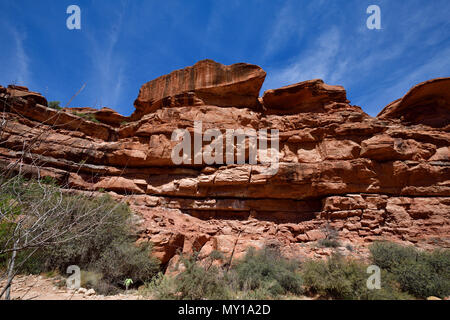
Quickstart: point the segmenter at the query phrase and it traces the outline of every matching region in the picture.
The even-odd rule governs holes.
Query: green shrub
[[[274,283],[272,282],[263,282],[261,286],[256,289],[252,290],[246,290],[240,291],[238,290],[233,292],[233,299],[240,300],[265,300],[273,298],[277,298],[273,296],[274,288]],[[277,286],[275,283],[275,287]],[[285,298],[284,296],[283,299]]]
[[[122,288],[124,279],[131,278],[137,286],[149,280],[159,271],[159,264],[155,258],[151,258],[151,245],[136,245],[137,238],[132,231],[131,213],[127,205],[117,202],[108,195],[90,198],[83,195],[76,195],[62,194],[53,181],[18,180],[12,184],[5,184],[0,193],[0,204],[2,211],[7,208],[10,217],[19,213],[26,216],[29,211],[56,212],[60,216],[55,220],[51,214],[36,232],[44,232],[56,226],[60,229],[65,226],[70,226],[72,221],[82,219],[84,223],[70,228],[59,239],[60,243],[47,247],[41,248],[27,259],[34,249],[20,250],[17,255],[16,264],[21,272],[37,274],[54,270],[58,270],[62,274],[66,274],[67,267],[71,265],[77,265],[83,270],[101,275],[100,279],[86,282],[99,293],[116,291],[111,287]],[[4,220],[0,220],[0,243],[9,237],[5,234],[11,231],[11,226]],[[0,263],[5,267],[9,257],[5,255],[0,257]],[[20,199],[20,206],[16,203],[15,199]],[[44,193],[46,201],[42,201]]]
[[[223,271],[219,267],[209,265],[206,269],[197,263],[197,252],[191,256],[187,257],[182,257],[180,261],[184,266],[184,270],[174,277],[166,276],[160,273],[150,281],[145,284],[140,290],[141,295],[157,299],[166,300],[196,300],[209,299],[218,300],[231,299],[232,295]]]
[[[222,300],[229,299],[230,297],[228,286],[221,270],[214,266],[206,269],[198,265],[196,261],[196,253],[192,256],[187,258],[182,258],[182,262],[185,268],[182,272],[175,277],[176,289],[178,299],[199,300],[203,299]]]
[[[399,283],[402,289],[418,297],[423,298],[431,296],[437,296],[443,298],[450,295],[450,250],[437,250],[430,252],[420,251],[413,247],[407,247],[392,243],[384,242],[378,242],[371,245],[370,249],[372,256],[373,263],[390,272]]]
[[[112,212],[104,218],[104,223],[98,227],[95,233],[88,237],[75,238],[75,239],[44,252],[45,258],[41,265],[46,269],[58,269],[63,273],[69,265],[78,265],[81,269],[96,272],[103,276],[98,286],[91,286],[98,292],[107,294],[113,291],[109,286],[121,287],[125,278],[131,278],[138,285],[150,280],[159,270],[159,264],[156,259],[151,257],[151,245],[135,245],[136,238],[131,236],[130,211],[124,203],[119,205],[106,194],[100,198],[86,199],[79,206],[80,211],[73,214],[82,214],[86,211],[96,211],[92,209],[99,207]],[[80,199],[68,199],[68,201],[80,201]],[[92,215],[92,219],[96,219],[96,215]]]
[[[177,290],[174,277],[164,276],[164,273],[158,273],[152,280],[146,283],[139,289],[139,293],[143,296],[151,299],[164,300],[173,300],[177,298]]]
[[[275,297],[289,293],[294,294],[302,294],[302,280],[298,271],[298,262],[291,260],[284,259],[275,249],[268,248],[258,251],[251,248],[243,259],[235,264],[230,272],[235,273],[235,277],[238,289],[246,291],[250,290],[253,291],[261,289],[268,292],[270,296]]]
[[[51,101],[48,103],[48,107],[56,110],[60,110],[63,108],[61,107],[60,106],[60,101]]]
[[[209,257],[208,257],[211,261],[222,260],[225,258],[224,254],[221,252],[217,250],[213,250],[209,255]]]
[[[318,245],[322,247],[331,248],[337,248],[341,246],[341,244],[338,240],[339,233],[338,230],[334,229],[328,222],[322,229],[322,230],[325,235],[325,239],[318,240]]]
[[[15,225],[16,224],[6,221],[0,221],[0,248],[2,248],[6,246],[6,242],[10,237],[14,229]],[[0,254],[0,270],[8,268],[7,267],[9,256],[9,254],[3,253],[5,254]],[[2,203],[0,203],[0,212],[4,212],[2,209]]]
[[[403,265],[408,264],[416,260],[418,253],[413,247],[407,247],[398,245],[394,243],[388,242],[375,242],[370,246],[370,250],[374,264],[383,269],[385,269],[388,271],[393,271],[398,267]]]
[[[318,243],[321,247],[330,248],[337,248],[341,246],[340,242],[338,240],[332,239],[322,239],[318,241]]]
[[[94,288],[96,292],[96,293],[104,295],[115,295],[120,293],[120,289],[116,286],[106,281],[102,280],[100,280],[100,281],[96,283],[97,284],[91,288]]]
[[[100,121],[95,118],[95,115],[88,113],[73,112],[73,114],[82,118],[89,121],[96,123],[100,123]]]
[[[96,293],[104,295],[113,295],[118,294],[120,290],[117,285],[113,285],[110,281],[108,281],[103,278],[103,274],[96,271],[87,271],[81,270],[81,282],[80,286],[83,288],[91,288],[95,289]]]
[[[150,244],[138,246],[128,241],[125,241],[121,243],[114,241],[108,249],[103,251],[100,257],[96,262],[92,263],[92,268],[102,273],[103,279],[112,284],[118,286],[123,286],[123,281],[126,279],[132,279],[133,283],[142,284],[149,280],[159,272],[159,264],[157,260],[150,256],[151,252],[151,248]]]
[[[382,274],[382,289],[369,290],[367,287],[367,280],[369,276],[367,273],[367,265],[361,263],[356,261],[344,258],[338,255],[333,255],[325,261],[317,260],[319,261],[310,260],[305,262],[302,267],[302,274],[306,286],[311,293],[320,295],[327,298],[350,300],[406,299],[410,299],[411,297],[399,291],[396,286],[388,274]]]
[[[81,287],[86,288],[93,288],[97,286],[103,278],[103,276],[101,273],[90,271],[86,271],[82,270],[81,273],[81,284],[80,282]]]
[[[302,290],[302,282],[298,271],[298,263],[283,258],[271,248],[258,251],[250,249],[244,258],[236,263],[228,272],[224,266],[213,266],[212,262],[225,259],[221,252],[215,251],[204,261],[205,267],[199,264],[196,260],[197,254],[180,259],[185,269],[175,277],[168,277],[161,274],[145,285],[141,290],[141,294],[159,299],[188,299],[192,300],[207,299],[214,299],[218,300],[227,299],[255,299],[259,300],[277,297],[288,294],[300,294]]]

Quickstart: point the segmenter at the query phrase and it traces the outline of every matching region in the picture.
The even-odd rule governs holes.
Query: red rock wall
[[[156,254],[164,263],[174,263],[178,250],[185,252],[200,251],[202,257],[215,249],[230,253],[235,250],[237,257],[249,246],[261,247],[268,243],[279,243],[286,254],[315,256],[329,253],[310,244],[325,237],[330,227],[338,231],[341,241],[354,244],[354,253],[364,253],[364,243],[384,239],[413,243],[423,247],[450,247],[450,135],[448,127],[431,126],[421,123],[421,117],[409,117],[410,122],[388,116],[373,118],[347,102],[343,88],[326,85],[317,80],[270,91],[263,96],[261,110],[242,108],[248,100],[234,94],[245,80],[230,78],[232,90],[226,93],[223,101],[236,101],[237,107],[211,105],[161,106],[128,123],[117,126],[118,116],[109,110],[112,119],[103,119],[103,123],[94,123],[66,111],[56,111],[39,104],[40,95],[28,92],[26,88],[0,88],[0,105],[5,120],[0,135],[0,166],[6,168],[17,159],[22,159],[21,171],[33,175],[37,174],[36,164],[40,165],[40,175],[52,176],[72,189],[88,191],[105,190],[128,202],[141,217],[140,241],[154,241]],[[273,178],[263,174],[261,165],[174,165],[171,160],[171,151],[175,143],[171,141],[172,132],[178,128],[193,128],[194,120],[203,121],[203,130],[210,128],[276,129],[280,130],[280,169]],[[166,95],[180,92],[182,81],[177,88],[164,89]],[[140,98],[154,94],[141,88]],[[158,99],[164,97],[158,89],[154,96]],[[434,89],[434,95],[446,97]],[[414,106],[407,111],[413,115]],[[30,148],[23,153],[24,144]]]

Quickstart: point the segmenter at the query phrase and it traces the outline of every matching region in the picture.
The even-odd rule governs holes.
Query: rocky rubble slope
[[[0,87],[0,103],[3,121],[0,137],[0,166],[31,175],[52,176],[67,188],[95,192],[110,192],[116,197],[128,202],[140,216],[140,241],[153,241],[156,255],[166,266],[176,261],[180,252],[200,251],[200,257],[206,257],[213,249],[238,257],[248,246],[261,247],[268,244],[278,244],[284,253],[293,256],[315,253],[309,244],[326,237],[331,228],[337,231],[341,241],[361,245],[383,239],[413,243],[421,247],[450,247],[450,79],[435,79],[418,85],[405,96],[386,107],[377,118],[371,117],[348,101],[344,87],[327,85],[321,80],[312,80],[265,92],[262,98],[257,98],[266,74],[260,67],[246,64],[224,66],[209,59],[144,84],[135,103],[136,110],[131,117],[124,117],[107,108],[100,110],[85,108],[57,110],[48,108],[46,98],[19,86]],[[171,159],[171,151],[178,142],[171,141],[172,132],[181,127],[193,132],[194,121],[203,121],[203,132],[210,128],[229,129],[279,129],[279,170],[275,176],[264,174],[264,164],[223,165],[189,164],[175,165]],[[91,118],[83,117],[79,113],[89,114]],[[12,167],[18,160],[21,165]]]

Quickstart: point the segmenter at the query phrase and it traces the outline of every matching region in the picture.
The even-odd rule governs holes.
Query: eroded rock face
[[[323,112],[338,107],[344,108],[349,107],[345,89],[340,86],[333,86],[325,84],[322,79],[306,81],[276,89],[272,89],[265,92],[263,96],[263,102],[268,114],[272,114],[285,115],[312,112]]]
[[[45,106],[47,106],[47,101],[45,97],[38,93],[29,91],[28,87],[13,85],[9,85],[6,91],[10,97],[24,98],[24,99],[33,101],[34,103],[39,104]]]
[[[378,116],[381,119],[399,119],[406,124],[421,124],[437,128],[442,128],[450,126],[450,78],[438,78],[421,83],[412,88],[403,98],[393,102],[384,108]]]
[[[175,71],[151,81],[142,86],[137,99],[134,103],[136,110],[132,117],[135,120],[145,115],[163,107],[173,107],[203,105],[212,105],[222,107],[241,107],[254,108],[258,106],[258,96],[266,74],[260,67],[253,65],[242,63],[226,66],[211,60],[203,60],[190,67]]]
[[[179,253],[200,252],[200,257],[207,257],[214,249],[239,258],[249,246],[260,248],[266,245],[278,245],[285,255],[320,258],[331,254],[331,250],[317,249],[315,242],[326,237],[330,227],[336,230],[342,243],[352,244],[353,252],[340,247],[341,254],[365,255],[366,244],[376,240],[389,240],[413,243],[423,248],[450,247],[450,133],[446,130],[422,124],[411,127],[387,116],[373,118],[348,103],[342,87],[331,87],[318,80],[270,91],[263,98],[265,110],[250,109],[264,75],[260,69],[246,65],[231,66],[224,69],[219,65],[220,72],[207,74],[225,74],[243,68],[240,76],[227,88],[225,80],[218,77],[217,88],[210,84],[203,92],[201,80],[189,92],[207,99],[198,105],[180,100],[169,107],[160,103],[164,97],[159,88],[160,80],[140,90],[143,96],[156,98],[139,112],[146,113],[142,117],[117,124],[122,119],[109,110],[79,109],[81,113],[92,113],[99,123],[66,111],[57,111],[41,105],[34,94],[22,88],[22,96],[12,95],[10,89],[0,88],[0,106],[4,120],[0,136],[0,167],[6,168],[22,158],[20,171],[30,176],[51,176],[68,188],[82,192],[108,192],[118,199],[128,202],[134,211],[142,217],[140,241],[153,241],[156,255],[167,267],[176,263]],[[280,165],[276,176],[266,176],[261,165],[173,165],[171,152],[177,142],[171,141],[172,132],[178,128],[186,128],[192,132],[195,120],[203,122],[202,132],[212,128],[227,129],[278,129]],[[169,83],[178,83],[180,91],[191,88],[177,77],[186,72],[182,70],[165,77]],[[190,69],[198,79],[200,70],[211,68],[216,64],[208,61]],[[244,82],[254,88],[234,94]],[[410,119],[414,119],[414,108],[405,108]],[[106,120],[98,119],[98,112],[107,113]],[[218,92],[227,93],[222,99]],[[208,98],[205,92],[214,93]],[[238,105],[227,105],[239,101]]]
[[[129,118],[121,115],[115,111],[109,108],[105,107],[98,109],[84,107],[80,108],[67,108],[63,110],[76,115],[78,114],[91,116],[98,121],[105,124],[109,125],[113,127],[119,127],[123,124],[127,123],[129,120]]]

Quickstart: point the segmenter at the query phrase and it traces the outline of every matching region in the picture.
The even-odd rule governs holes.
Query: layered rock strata
[[[284,253],[292,256],[321,255],[312,244],[328,235],[334,229],[342,242],[352,244],[356,251],[375,240],[392,240],[415,244],[420,247],[450,247],[450,135],[447,118],[449,101],[448,78],[429,81],[415,87],[403,98],[386,107],[378,117],[370,117],[359,108],[350,104],[342,87],[326,85],[320,80],[313,80],[266,92],[261,99],[257,97],[266,73],[260,67],[244,64],[225,66],[208,60],[149,82],[142,87],[135,103],[136,111],[130,119],[120,116],[110,109],[54,110],[47,107],[45,98],[22,87],[0,87],[0,104],[3,122],[0,137],[0,166],[32,176],[51,176],[67,188],[84,192],[109,192],[117,198],[128,202],[140,218],[140,241],[153,241],[156,255],[165,265],[173,264],[181,252],[200,251],[200,257],[205,257],[214,249],[238,257],[250,246],[257,247],[278,244]],[[279,170],[273,177],[264,174],[264,164],[223,165],[189,164],[175,165],[170,157],[176,142],[170,140],[174,130],[182,128],[193,132],[194,121],[202,121],[203,134],[207,129],[279,129]],[[97,121],[79,116],[79,112],[92,113]],[[427,110],[439,110],[440,116],[426,115]]]

